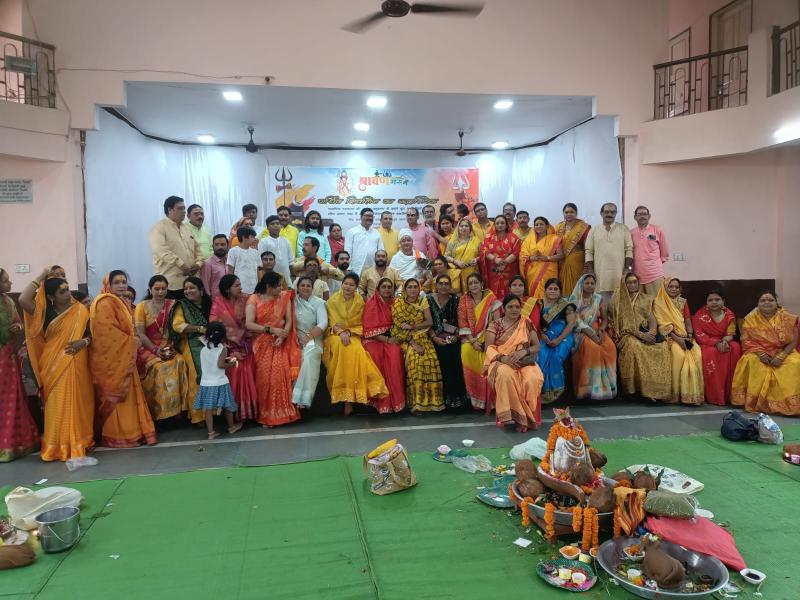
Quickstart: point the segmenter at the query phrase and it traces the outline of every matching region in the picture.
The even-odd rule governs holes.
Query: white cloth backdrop
[[[581,217],[593,224],[599,223],[599,207],[605,202],[620,202],[622,186],[621,171],[613,118],[601,116],[569,132],[546,146],[517,151],[495,152],[458,157],[449,152],[403,151],[295,151],[270,150],[251,155],[242,149],[185,146],[149,140],[105,111],[100,112],[100,129],[87,133],[86,179],[87,251],[90,294],[97,294],[104,274],[117,267],[127,271],[140,299],[144,296],[152,267],[147,235],[154,222],[163,217],[163,201],[169,194],[184,197],[188,205],[194,203],[204,206],[207,224],[212,233],[226,233],[241,215],[241,205],[251,202],[259,207],[259,226],[273,209],[266,206],[265,176],[271,167],[285,165],[337,167],[416,167],[477,166],[480,170],[480,195],[492,214],[499,213],[504,202],[511,201],[534,216],[542,214],[554,223],[560,221],[562,204],[572,201],[578,205]]]

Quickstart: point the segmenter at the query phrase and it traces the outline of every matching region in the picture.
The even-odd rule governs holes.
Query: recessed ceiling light
[[[355,130],[363,132],[366,132],[370,130],[370,127],[369,123],[363,122],[358,122],[353,125]]]
[[[363,148],[367,146],[367,142],[364,140],[353,140],[351,143],[352,146],[358,148]]]
[[[496,141],[491,144],[492,149],[501,150],[506,149],[509,145],[510,144],[506,141]]]
[[[243,97],[241,93],[237,91],[233,90],[228,90],[223,92],[223,96],[225,100],[235,102],[242,101]]]
[[[202,134],[197,136],[197,141],[204,144],[214,144],[215,142],[215,138],[211,135],[206,134]]]
[[[372,96],[368,98],[366,103],[368,107],[376,109],[380,109],[384,108],[387,104],[387,98],[383,96]]]
[[[512,107],[514,103],[512,100],[503,99],[495,102],[493,106],[497,110],[506,110]]]

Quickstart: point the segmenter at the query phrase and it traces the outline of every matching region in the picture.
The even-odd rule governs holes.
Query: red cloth
[[[365,302],[363,318],[364,337],[363,345],[384,377],[385,382],[390,394],[383,398],[370,398],[370,403],[379,413],[383,414],[402,411],[406,403],[404,361],[401,346],[380,341],[372,338],[379,335],[388,335],[392,324],[391,307],[394,299],[387,303],[377,292]]]
[[[707,519],[702,517],[697,517],[693,520],[649,516],[647,520],[646,527],[655,534],[670,542],[681,545],[689,549],[716,557],[727,566],[739,571],[746,567],[744,560],[736,547],[733,536],[726,530]]]

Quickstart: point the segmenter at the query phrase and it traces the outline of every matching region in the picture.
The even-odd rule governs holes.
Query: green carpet
[[[476,487],[492,481],[487,474],[469,475],[420,453],[410,457],[420,483],[414,489],[384,497],[373,496],[367,489],[359,458],[347,457],[291,465],[211,470],[75,484],[87,499],[82,509],[83,539],[69,553],[42,556],[33,566],[0,574],[0,599],[44,600],[129,598],[166,599],[256,599],[269,598],[380,599],[567,598],[569,593],[551,588],[535,576],[536,561],[550,552],[535,528],[526,534],[516,513],[488,508],[475,500]],[[707,486],[697,497],[721,521],[729,522],[745,561],[769,575],[761,590],[764,600],[796,600],[800,595],[800,562],[795,557],[799,520],[796,516],[800,468],[782,463],[778,447],[752,443],[732,444],[715,435],[600,442],[596,445],[608,454],[610,471],[637,462],[666,464],[699,479]],[[591,599],[634,597],[604,581],[583,596]],[[481,451],[496,463],[509,462],[503,449]],[[520,535],[537,541],[525,551],[511,544]],[[800,440],[800,425],[785,429],[787,440]],[[756,597],[746,592],[739,599]]]

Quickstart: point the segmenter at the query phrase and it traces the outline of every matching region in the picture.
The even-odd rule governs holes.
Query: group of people
[[[797,317],[780,308],[775,293],[765,291],[739,328],[720,291],[708,291],[705,305],[691,315],[678,279],[663,276],[668,254],[664,232],[652,223],[646,206],[635,209],[636,227],[629,229],[616,221],[616,205],[602,206],[602,224],[593,228],[579,218],[575,204],[565,204],[562,222],[553,227],[544,216],[533,219],[509,204],[491,221],[485,205],[441,205],[438,217],[433,206],[407,209],[407,228],[394,230],[391,213],[383,213],[376,228],[372,209],[362,209],[359,225],[345,232],[334,222],[325,234],[319,212],[305,213],[302,228],[294,227],[290,210],[283,206],[258,229],[256,206],[248,205],[228,236],[207,231],[202,208],[172,196],[164,202],[165,217],[149,233],[155,273],[148,282],[146,297],[135,305],[124,270],[110,271],[98,296],[81,302],[72,295],[63,270],[48,269],[25,287],[19,298],[25,325],[9,297],[10,274],[0,269],[0,374],[13,384],[0,390],[0,460],[11,460],[40,446],[43,460],[63,460],[83,455],[96,444],[120,448],[157,443],[155,422],[184,415],[216,438],[214,416],[224,411],[229,434],[250,419],[268,428],[296,421],[313,402],[323,367],[330,400],[349,415],[355,405],[368,405],[382,415],[408,409],[415,414],[470,407],[496,415],[497,423],[525,431],[540,424],[541,406],[562,396],[570,376],[575,399],[607,400],[624,393],[669,402],[743,405],[749,411],[800,415],[800,360]],[[26,353],[45,408],[42,438],[28,411],[16,348],[24,334]]]

